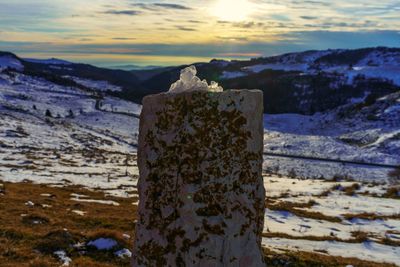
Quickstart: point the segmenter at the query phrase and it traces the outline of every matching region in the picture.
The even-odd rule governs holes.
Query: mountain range
[[[228,61],[215,59],[207,63],[195,63],[200,78],[219,82],[226,89],[261,89],[264,93],[264,105],[265,113],[273,114],[286,113],[312,114],[333,109],[345,104],[356,101],[373,101],[383,96],[400,90],[400,48],[377,47],[352,50],[340,49],[335,50],[313,51],[285,54],[280,56],[256,58],[244,61]],[[104,88],[103,93],[138,103],[147,95],[167,91],[171,83],[177,80],[181,69],[188,66],[165,67],[152,69],[132,70],[105,69],[85,64],[79,64],[57,59],[40,60],[34,59],[23,59],[13,54],[5,52],[0,52],[0,68],[18,70],[27,75],[42,78],[60,85],[69,85],[84,88],[87,81],[103,81],[121,89],[119,90],[109,90]]]

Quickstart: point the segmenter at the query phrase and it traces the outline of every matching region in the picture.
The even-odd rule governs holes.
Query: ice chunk
[[[129,259],[132,255],[131,251],[128,249],[125,248],[121,250],[115,252],[114,255],[115,255],[121,258],[128,257]]]
[[[171,85],[170,90],[169,88],[169,93],[178,93],[188,91],[203,91],[218,92],[222,92],[223,88],[219,86],[216,82],[212,81],[210,86],[206,80],[202,80],[196,76],[197,71],[195,66],[191,66],[181,70],[180,79]]]
[[[71,258],[67,256],[66,252],[62,250],[58,250],[60,251],[55,251],[54,253],[59,259],[59,260],[63,262],[64,263],[60,266],[70,266],[70,264],[72,261],[72,259]]]

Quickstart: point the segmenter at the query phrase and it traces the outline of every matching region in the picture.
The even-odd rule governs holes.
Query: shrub
[[[48,117],[52,117],[52,112],[51,114],[50,110],[47,109],[45,113],[45,116]]]
[[[396,169],[388,173],[390,183],[394,184],[395,185],[400,186],[400,165],[399,168]]]

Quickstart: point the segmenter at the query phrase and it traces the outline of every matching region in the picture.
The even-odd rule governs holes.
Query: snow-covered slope
[[[118,92],[118,87],[108,81],[78,78],[74,76],[62,77],[74,81],[74,85],[62,85],[9,68],[0,70],[0,181],[45,183],[61,187],[67,185],[80,185],[118,196],[137,198],[137,186],[138,170],[136,162],[136,148],[141,105],[109,95]],[[389,245],[399,241],[399,199],[384,198],[384,194],[388,191],[389,185],[372,183],[386,181],[388,169],[265,156],[264,168],[265,172],[264,179],[268,207],[265,212],[263,245],[274,251],[307,251],[335,256],[355,257],[363,260],[396,263],[400,253],[397,245]],[[330,111],[309,116],[294,114],[265,115],[265,139],[264,152],[289,154],[400,165],[400,91],[372,101],[367,98],[354,99],[351,103]],[[343,189],[354,185],[354,181],[330,181],[336,175],[368,182],[358,184],[352,196]],[[100,205],[119,205],[115,201],[87,199],[71,193],[71,200],[78,202],[94,202]],[[357,231],[367,234],[366,241],[353,240]],[[290,179],[284,176],[295,176],[299,178],[325,178],[321,179]],[[356,216],[377,216],[377,219],[361,219]],[[300,207],[288,211],[283,209],[291,205]],[[80,210],[74,210],[79,216],[86,216]],[[355,214],[355,219],[346,219],[349,214]],[[215,65],[227,66],[223,61]]]
[[[15,57],[13,55],[1,54],[0,52],[0,71],[2,71],[6,69],[12,69],[20,71],[22,71],[24,68],[23,64]]]
[[[350,50],[342,50],[310,51],[299,53],[294,53],[268,58],[258,61],[265,61],[265,63],[248,64],[239,70],[227,72],[223,72],[222,78],[227,79],[238,77],[239,73],[242,76],[246,74],[258,73],[265,70],[297,71],[312,74],[320,72],[335,73],[340,73],[346,76],[351,84],[353,77],[358,75],[373,78],[381,78],[389,80],[400,86],[400,49],[376,48],[372,49]],[[331,60],[336,58],[344,58],[344,60]]]
[[[337,50],[309,51],[282,55],[271,57],[264,57],[241,61],[237,60],[228,61],[218,60],[213,60],[209,63],[195,63],[199,75],[202,79],[218,81],[223,88],[242,89],[258,89],[264,92],[264,112],[270,114],[293,113],[311,115],[317,112],[326,112],[360,98],[371,97],[378,98],[400,90],[400,48],[391,48],[377,47],[351,50],[343,49]],[[161,71],[141,83],[143,87],[156,93],[168,90],[171,82],[178,79],[180,70],[187,66],[181,66]]]
[[[114,194],[125,196],[124,187],[135,187],[137,170],[132,168],[136,165],[136,149],[138,125],[138,116],[141,110],[139,105],[109,96],[102,99],[97,98],[97,88],[93,88],[93,92],[73,87],[61,86],[42,79],[32,77],[16,72],[0,73],[0,180],[15,181],[22,181],[26,179],[37,183],[66,184],[72,183],[86,186],[92,188],[103,188]]]
[[[40,59],[24,58],[25,61],[35,63],[41,64],[54,65],[69,65],[74,64],[68,61],[63,60],[54,58],[48,59]]]
[[[379,99],[373,104],[367,105],[363,103],[349,104],[326,113],[318,113],[312,116],[293,114],[265,115],[265,152],[283,154],[308,156],[313,157],[393,165],[400,165],[400,92]],[[298,176],[309,177],[321,177],[330,178],[336,175],[347,176],[362,180],[385,180],[390,169],[359,166],[301,160],[266,157],[265,168],[276,171],[277,173],[286,174],[290,171],[295,171]]]
[[[120,91],[119,87],[104,81],[89,80],[75,77],[63,76],[84,88],[58,85],[41,78],[36,78],[17,71],[0,72],[0,116],[2,117],[0,142],[7,148],[14,148],[2,152],[9,154],[20,154],[10,166],[17,165],[22,162],[30,162],[29,158],[25,158],[18,147],[40,147],[45,150],[62,150],[64,156],[72,150],[63,151],[76,146],[79,150],[94,149],[108,150],[103,153],[118,153],[135,154],[136,138],[138,130],[138,116],[141,109],[140,105],[107,95],[107,92]],[[265,115],[265,152],[271,153],[306,156],[355,161],[396,165],[400,165],[400,93],[393,93],[368,104],[366,99],[355,99],[351,103],[328,112],[308,116],[296,114]],[[266,156],[264,166],[266,171],[285,175],[295,172],[297,176],[308,178],[324,177],[331,178],[336,175],[349,176],[355,179],[366,180],[383,180],[387,178],[388,169],[321,162],[312,162],[302,159],[294,159]],[[36,170],[32,175],[32,170],[23,167],[16,171],[3,164],[2,173],[10,173],[6,176],[13,180],[22,180],[28,177],[42,181],[43,177]],[[61,167],[56,159],[53,168],[54,175],[46,180],[56,182],[66,178],[64,174],[57,172]],[[89,186],[93,179],[86,181],[76,174],[76,181]],[[79,173],[88,173],[87,165],[81,162],[77,165],[85,166]],[[84,160],[84,156],[71,154],[68,157]],[[100,165],[102,169],[114,169],[111,165]],[[38,168],[47,174],[50,167]],[[42,160],[49,161],[44,154]],[[66,175],[73,180],[74,175]],[[99,92],[105,95],[99,98]],[[98,169],[94,163],[93,170]],[[99,177],[105,176],[103,171]],[[36,162],[40,165],[45,163]]]

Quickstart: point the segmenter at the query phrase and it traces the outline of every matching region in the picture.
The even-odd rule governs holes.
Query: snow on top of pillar
[[[191,66],[181,70],[180,76],[180,80],[179,80],[172,84],[168,92],[171,93],[179,93],[189,91],[199,91],[218,92],[222,92],[224,89],[215,82],[213,80],[209,86],[206,80],[200,80],[200,78],[196,76],[197,71],[195,66]]]

